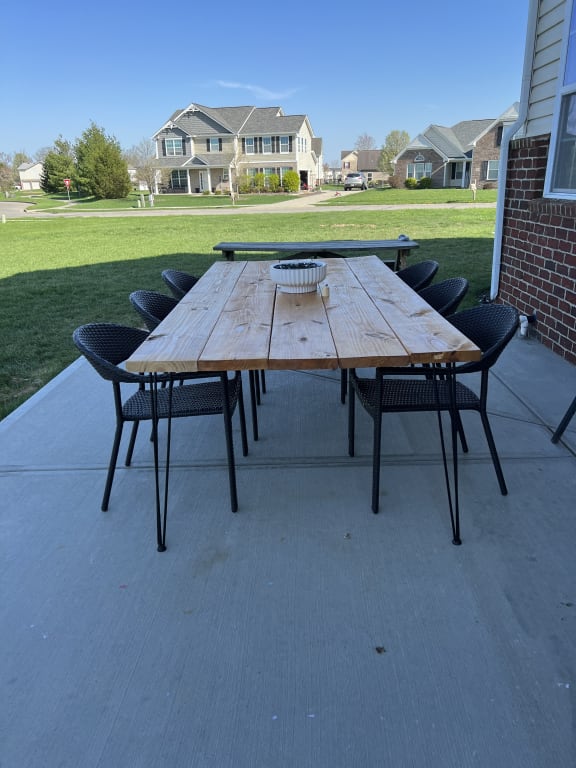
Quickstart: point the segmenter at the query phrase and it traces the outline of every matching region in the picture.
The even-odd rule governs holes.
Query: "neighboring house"
[[[380,170],[379,165],[381,150],[346,150],[341,152],[341,180],[350,172],[362,172],[366,177],[369,185],[377,185],[382,182],[387,180],[388,176]]]
[[[491,295],[491,299],[516,306],[527,318],[537,319],[534,328],[542,342],[570,361],[576,364],[576,4],[571,0],[530,0],[519,119],[505,134],[502,145],[501,181],[496,220]]]
[[[18,170],[21,188],[23,190],[39,190],[41,187],[41,179],[43,171],[43,162],[28,162],[18,166]]]
[[[431,125],[414,139],[395,158],[394,176],[403,181],[408,178],[420,179],[424,177],[431,178],[433,187],[446,188],[452,187],[463,188],[469,187],[471,182],[475,182],[478,189],[497,186],[501,142],[504,129],[515,121],[518,115],[518,104],[516,103],[497,118],[462,121],[451,127]]]
[[[252,176],[261,172],[265,177],[276,174],[281,182],[286,171],[293,170],[299,174],[301,186],[314,187],[322,178],[322,140],[314,136],[308,117],[301,115],[286,116],[280,107],[257,108],[253,106],[213,108],[191,103],[186,109],[176,111],[152,138],[156,144],[158,165],[164,172],[165,183],[170,190],[190,193],[217,192],[229,192],[231,185],[244,175]]]

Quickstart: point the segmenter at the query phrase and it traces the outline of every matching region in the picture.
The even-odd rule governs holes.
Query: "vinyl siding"
[[[562,52],[562,36],[566,6],[565,0],[543,0],[539,5],[539,12],[532,69],[530,93],[529,100],[525,136],[537,136],[551,132],[560,60]]]

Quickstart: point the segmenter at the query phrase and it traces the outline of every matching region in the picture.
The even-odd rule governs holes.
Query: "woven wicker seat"
[[[479,412],[502,495],[508,493],[487,414],[487,402],[489,371],[513,336],[518,325],[518,314],[513,307],[489,304],[462,311],[450,316],[450,322],[482,350],[482,357],[479,361],[459,364],[452,369],[443,367],[438,369],[421,366],[402,368],[376,368],[374,377],[367,378],[358,376],[353,368],[350,372],[350,384],[352,391],[349,398],[348,442],[349,455],[354,457],[355,405],[356,397],[373,419],[374,427],[373,457],[372,510],[376,513],[379,507],[379,484],[382,413],[436,411],[450,411],[450,391],[452,375],[460,376],[469,373],[481,373],[479,395],[456,379],[455,388],[456,425],[464,452],[468,449],[459,415],[461,411],[470,410]]]
[[[140,421],[151,421],[152,425],[156,487],[158,550],[162,551],[165,547],[166,519],[166,502],[162,524],[159,503],[158,472],[158,442],[156,424],[159,419],[171,419],[181,417],[223,414],[227,451],[231,509],[238,510],[231,417],[237,405],[239,411],[243,456],[248,453],[241,375],[238,370],[231,379],[226,373],[215,374],[220,379],[173,387],[173,377],[167,374],[154,376],[127,372],[121,365],[149,335],[146,331],[110,323],[92,323],[77,328],[72,335],[76,346],[101,376],[112,383],[116,416],[116,428],[101,509],[107,511],[124,425],[127,421],[133,424],[125,462],[126,466],[130,466]],[[168,436],[165,503],[167,499],[167,487],[169,464],[170,426]],[[137,389],[128,396],[122,386],[133,384]],[[159,389],[158,382],[168,385]]]
[[[431,260],[426,260],[408,266],[400,270],[396,273],[400,279],[416,291],[420,291],[431,283],[437,273],[439,266],[438,262]]]
[[[446,316],[455,312],[465,296],[468,290],[469,285],[468,280],[462,277],[456,277],[447,279],[424,288],[418,291],[420,296],[441,315]]]
[[[170,290],[175,298],[179,300],[195,285],[199,278],[186,272],[174,269],[166,269],[162,271],[161,276],[163,280]]]

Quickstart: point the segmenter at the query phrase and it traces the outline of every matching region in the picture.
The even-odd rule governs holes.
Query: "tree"
[[[43,160],[43,171],[41,179],[41,189],[47,193],[62,193],[65,191],[64,178],[74,178],[75,168],[75,159],[72,145],[66,140],[59,136],[54,145],[46,154]]]
[[[5,153],[0,153],[0,189],[3,193],[7,193],[12,188],[13,182],[13,164],[12,157]]]
[[[410,143],[410,135],[405,131],[397,130],[393,130],[386,136],[384,145],[382,146],[379,164],[380,170],[384,173],[392,174],[394,170],[392,160]]]
[[[130,193],[131,185],[126,161],[122,155],[120,145],[114,137],[106,136],[102,128],[92,122],[90,126],[82,135],[75,145],[76,161],[76,181],[79,188],[98,199],[118,199],[126,197]]]
[[[375,138],[365,133],[357,138],[355,145],[355,150],[373,150],[376,146]]]
[[[135,169],[137,180],[145,184],[150,192],[155,192],[156,188],[158,169],[158,165],[153,141],[143,138],[139,143],[131,148],[125,155],[128,164]]]

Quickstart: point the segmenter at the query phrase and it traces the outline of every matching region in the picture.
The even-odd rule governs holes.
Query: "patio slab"
[[[370,512],[371,424],[358,409],[357,457],[346,456],[346,409],[339,404],[339,372],[270,373],[259,414],[261,438],[246,458],[237,455],[239,512],[230,513],[222,428],[218,417],[175,422],[166,553],[155,552],[150,441],[143,427],[131,469],[118,468],[108,513],[99,512],[113,429],[111,391],[82,359],[75,363],[0,425],[0,491],[2,495],[1,630],[3,655],[0,760],[1,768],[115,768],[121,766],[188,768],[431,768],[545,768],[575,764],[576,538],[576,416],[557,446],[549,438],[576,391],[576,369],[533,340],[514,339],[494,369],[489,400],[491,420],[509,489],[508,497],[501,497],[477,414],[464,414],[470,453],[461,460],[462,547],[453,547],[434,415],[394,415],[384,421],[381,514]]]

